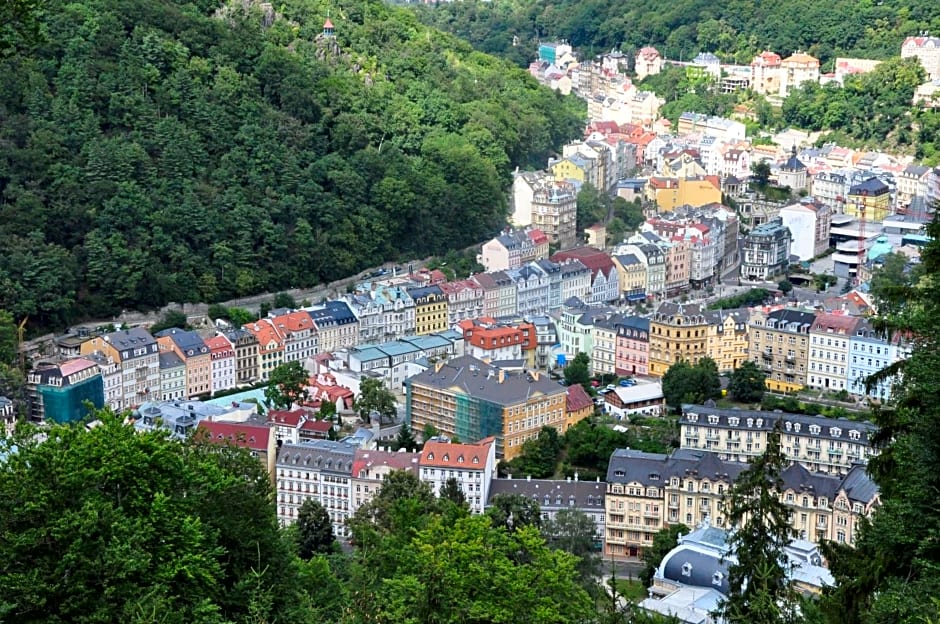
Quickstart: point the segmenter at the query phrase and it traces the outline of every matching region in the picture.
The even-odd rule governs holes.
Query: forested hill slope
[[[542,163],[550,150],[581,131],[578,105],[536,85],[523,71],[420,24],[412,13],[372,0],[289,0],[276,4],[277,18],[234,2],[231,9],[207,0],[50,0],[43,4],[38,39],[23,34],[14,50],[0,50],[0,300],[0,307],[48,326],[75,318],[180,301],[211,301],[261,291],[305,286],[345,276],[387,259],[436,253],[476,242],[496,229],[505,217],[504,191],[512,167]],[[321,33],[328,10],[335,29],[332,39]]]
[[[422,19],[472,42],[480,50],[505,56],[522,65],[531,60],[537,39],[565,39],[587,53],[623,47],[625,51],[654,44],[670,59],[689,59],[701,51],[715,52],[732,62],[749,63],[755,53],[767,48],[786,55],[800,48],[827,62],[838,56],[884,58],[897,55],[903,38],[927,30],[940,34],[940,4],[934,0],[831,0],[823,2],[811,0],[729,0],[723,3],[712,0],[498,0],[485,2],[476,0],[441,4],[421,10]]]

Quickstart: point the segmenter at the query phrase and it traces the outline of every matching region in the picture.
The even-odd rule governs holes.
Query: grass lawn
[[[647,590],[639,580],[618,579],[615,580],[618,595],[623,597],[628,602],[635,604],[640,602],[647,597]]]

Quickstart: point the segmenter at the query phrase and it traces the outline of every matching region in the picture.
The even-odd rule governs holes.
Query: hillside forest
[[[420,7],[421,20],[459,36],[483,51],[506,57],[524,67],[529,64],[539,41],[565,39],[587,57],[617,48],[630,55],[642,46],[653,45],[668,59],[690,60],[701,51],[718,54],[725,62],[747,64],[758,53],[766,48],[787,55],[800,49],[822,60],[824,71],[831,71],[836,55],[881,59],[897,55],[903,38],[926,31],[940,34],[940,5],[930,0],[835,0],[823,3],[804,0],[712,2],[708,0],[683,0],[667,3],[650,0],[497,0],[442,3]]]
[[[493,2],[456,2],[414,8],[422,21],[465,38],[481,51],[496,54],[525,67],[533,60],[540,40],[566,40],[577,48],[583,59],[618,48],[631,60],[639,46],[654,45],[668,59],[689,61],[700,52],[714,52],[726,63],[749,64],[756,53],[769,48],[784,56],[801,49],[821,59],[821,72],[833,72],[836,55],[884,60],[872,73],[846,76],[844,88],[835,82],[824,86],[809,84],[794,90],[779,106],[752,92],[723,93],[701,76],[688,75],[684,68],[667,65],[660,74],[647,77],[637,85],[665,99],[661,114],[675,124],[683,111],[731,117],[736,107],[752,112],[746,123],[750,135],[760,142],[770,140],[761,134],[789,127],[822,132],[819,143],[832,142],[855,148],[885,149],[911,155],[929,165],[940,165],[940,112],[911,104],[915,88],[927,79],[916,60],[898,58],[903,38],[926,31],[940,33],[940,5],[922,0],[904,3],[893,0],[875,3],[841,1],[823,4],[794,0],[771,3],[747,1],[725,3],[685,2],[662,4],[641,0],[543,1],[498,0]]]
[[[584,105],[539,86],[524,71],[420,24],[411,12],[372,0],[286,0],[272,14],[251,3],[219,4],[211,0],[51,0],[45,3],[16,2],[4,9],[15,17],[0,33],[0,234],[6,246],[0,262],[0,306],[36,326],[61,326],[77,318],[100,318],[128,309],[149,309],[171,302],[218,301],[253,293],[303,287],[338,279],[385,261],[439,254],[476,243],[501,228],[506,216],[505,192],[513,167],[541,166],[553,149],[581,132]],[[335,30],[323,33],[328,12]]]

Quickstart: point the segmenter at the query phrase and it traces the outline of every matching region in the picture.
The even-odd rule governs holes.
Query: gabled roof
[[[253,323],[245,324],[243,327],[254,335],[259,344],[260,348],[266,350],[279,349],[283,349],[283,338],[269,319],[261,319]],[[273,343],[275,347],[268,348]]]
[[[352,478],[366,478],[359,475],[364,471],[376,467],[386,467],[392,470],[404,470],[409,472],[416,473],[420,459],[420,454],[411,452],[394,452],[388,451],[355,449],[352,472]]]
[[[199,335],[194,331],[189,331],[176,328],[169,328],[155,334],[159,338],[170,338],[177,347],[183,352],[185,356],[192,357],[209,353],[210,349]]]
[[[566,412],[577,412],[593,406],[593,402],[591,398],[580,384],[575,384],[567,387],[566,396]]]
[[[274,323],[281,332],[297,332],[314,329],[314,325],[310,313],[302,310],[292,312],[278,316],[272,319]]]
[[[589,247],[579,247],[556,253],[550,259],[554,262],[563,263],[568,260],[578,260],[590,269],[594,277],[600,272],[607,276],[616,269],[609,255],[602,251]]]
[[[203,420],[198,424],[196,435],[209,442],[225,445],[231,445],[258,451],[267,451],[269,447],[271,428],[268,424],[258,424],[218,422]]]
[[[228,351],[234,352],[233,346],[227,338],[223,335],[217,335],[205,340],[206,346],[214,353],[218,353]]]
[[[420,466],[425,467],[458,468],[465,470],[476,470],[485,471],[487,467],[487,460],[492,447],[495,443],[495,437],[488,437],[473,444],[457,444],[448,442],[432,441],[426,442],[421,453]]]

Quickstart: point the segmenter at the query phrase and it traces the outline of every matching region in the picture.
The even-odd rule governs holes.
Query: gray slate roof
[[[315,440],[296,444],[284,444],[278,453],[277,466],[345,475],[351,475],[354,456],[356,447],[342,442],[327,440]]]
[[[512,478],[492,479],[490,489],[490,499],[497,494],[521,495],[534,500],[543,508],[568,507],[603,510],[606,483],[594,481],[579,481]],[[549,502],[545,504],[546,496]]]
[[[777,420],[783,419],[784,423],[789,422],[794,424],[799,423],[801,427],[801,435],[810,435],[810,426],[820,426],[820,432],[815,436],[824,439],[837,440],[868,445],[870,437],[878,430],[873,423],[833,419],[820,416],[813,416],[772,411],[733,409],[724,409],[700,405],[684,404],[682,408],[683,413],[680,419],[680,425],[694,424],[695,425],[758,431],[771,431]],[[852,440],[848,433],[853,430],[858,431],[860,435],[859,440]],[[718,416],[717,423],[711,425],[708,421],[708,416]],[[729,424],[729,418],[739,418],[738,425]],[[689,419],[692,414],[698,414],[698,420]],[[747,419],[753,419],[752,426],[747,426]],[[784,436],[790,432],[783,430]]]
[[[437,370],[433,367],[409,379],[407,383],[443,390],[454,389],[458,392],[477,399],[500,405],[513,405],[524,402],[533,396],[539,394],[547,396],[565,394],[565,388],[554,381],[545,374],[540,374],[537,378],[530,372],[519,372],[502,371],[504,375],[503,382],[498,381],[502,370],[471,356],[462,356],[448,360]]]

